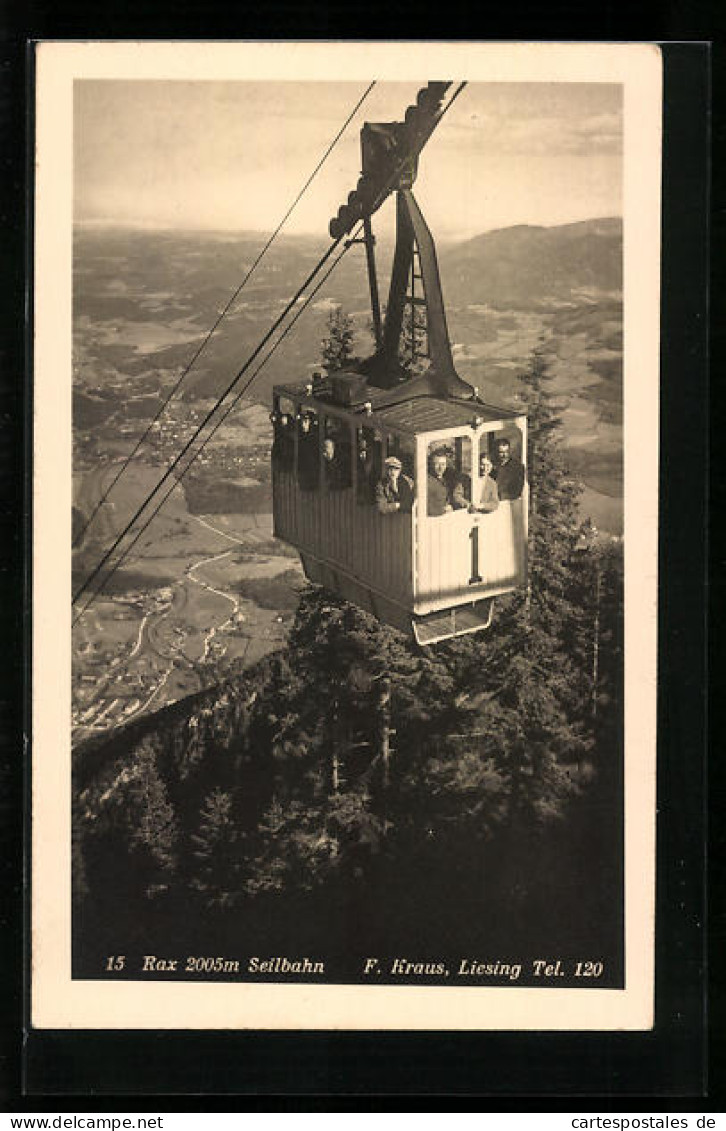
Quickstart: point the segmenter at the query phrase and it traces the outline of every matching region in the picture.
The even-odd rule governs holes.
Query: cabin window
[[[392,456],[398,458],[401,462],[402,466],[401,473],[413,481],[415,477],[415,444],[413,438],[403,437],[391,434],[387,438],[387,456]]]
[[[298,446],[297,465],[298,483],[301,490],[307,491],[316,490],[319,484],[320,474],[319,439],[319,423],[318,416],[314,409],[304,406],[298,415]]]
[[[497,485],[497,491],[500,501],[512,501],[521,498],[526,479],[526,471],[523,453],[524,444],[521,430],[515,425],[509,425],[505,428],[483,435],[480,441],[480,473],[482,466],[482,455],[487,454],[492,464],[491,476]]]
[[[467,509],[471,501],[471,462],[472,454],[470,437],[456,437],[443,443],[440,441],[429,444],[427,451],[426,513],[430,517],[438,517],[459,510]]]
[[[370,427],[357,428],[356,439],[356,500],[361,505],[373,505],[375,501],[376,486],[381,481],[383,465],[382,436]]]
[[[272,458],[274,463],[280,470],[291,471],[294,465],[295,451],[295,405],[288,397],[276,397],[271,418],[273,428]]]
[[[492,474],[494,467],[494,433],[484,433],[479,438],[476,475],[472,476],[472,505],[478,513],[490,513],[498,509],[499,501],[497,488]]]
[[[375,488],[375,502],[378,513],[384,516],[399,515],[410,515],[413,509],[415,498],[413,468],[415,450],[411,441],[389,433],[381,447],[382,451],[386,453],[380,475]]]
[[[334,417],[326,418],[321,451],[323,478],[326,489],[330,491],[344,490],[351,487],[352,479],[352,460],[351,427],[347,422]]]

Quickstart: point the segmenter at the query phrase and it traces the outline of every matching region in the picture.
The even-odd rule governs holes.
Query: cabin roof
[[[471,424],[476,416],[484,422],[516,417],[517,413],[506,409],[474,402],[462,402],[433,397],[417,397],[385,407],[374,408],[375,416],[396,428],[400,428],[418,433],[429,432]]]
[[[355,416],[366,416],[366,402],[371,404],[373,419],[393,428],[417,434],[470,425],[477,416],[481,422],[516,419],[523,412],[472,400],[463,400],[427,395],[405,396],[405,386],[399,386],[395,403],[385,404],[391,392],[367,386],[365,400],[358,396],[352,404],[341,404],[333,395],[330,383],[326,379],[316,383],[312,396],[303,384],[275,385],[274,392],[296,398],[311,406],[316,405],[324,412],[328,407]],[[376,404],[378,398],[384,399],[384,404]]]

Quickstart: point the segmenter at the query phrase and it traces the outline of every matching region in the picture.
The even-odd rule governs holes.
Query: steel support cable
[[[207,425],[217,410],[227,398],[242,377],[253,363],[305,291],[345,237],[340,236],[328,249],[298,289],[283,311],[260,341],[255,349],[210,410],[207,413],[159,481],[139,507],[89,576],[73,596],[72,601],[74,605],[96,578],[117,547],[157,493],[172,474],[183,457]]]
[[[229,405],[197,450],[193,453],[186,466],[173,481],[151,514],[126,548],[119,559],[102,579],[83,607],[78,611],[73,621],[74,627],[102,592],[115,572],[120,569],[139,540],[168,500],[187,472],[237,405],[260,371],[268,362],[298,321],[351,246],[350,242],[346,241],[344,248],[306,299],[291,321]],[[359,226],[356,234],[350,239],[355,239],[361,230]]]
[[[335,240],[300,287],[279,317],[268,331],[224,392],[204,418],[157,484],[152,490],[83,584],[73,596],[72,601],[74,605],[96,578],[131,528],[164,484],[173,473],[176,467],[238,382],[282,323],[307,287],[312,281],[339,245],[349,234],[345,233]],[[467,84],[462,81],[454,94],[437,117],[433,129],[437,126]],[[403,157],[386,182],[389,189],[400,175],[406,164],[407,158]],[[112,570],[106,578],[106,583],[114,571]],[[251,380],[245,385],[245,389],[249,387]],[[172,493],[170,489],[165,499]]]
[[[159,420],[224,319],[236,301],[264,256],[267,252],[345,131],[377,82],[373,80],[360,98],[344,123],[330,143],[323,155],[283,217],[251,265],[242,281],[229,299],[167,396],[145,430],[109,485],[103,492],[88,518],[72,542],[73,549],[78,546],[111,492],[147,439],[153,427]]]
[[[318,293],[349,249],[352,241],[356,240],[361,230],[360,225],[355,234],[345,241],[344,248],[325,273],[322,279],[318,282],[288,325],[246,382],[242,389],[237,392],[233,400],[225,409],[221,417],[215,424],[209,434],[204,440],[198,451],[193,456],[190,464],[198,457],[237,405],[249,387],[294,327],[298,320]]]

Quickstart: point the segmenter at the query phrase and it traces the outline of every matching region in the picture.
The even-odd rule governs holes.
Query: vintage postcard
[[[653,1026],[655,840],[661,118],[661,52],[651,44],[249,43],[64,42],[36,46],[32,799],[32,1024],[39,1029],[646,1030]]]

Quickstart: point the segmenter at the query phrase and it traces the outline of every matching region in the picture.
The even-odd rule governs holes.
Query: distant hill
[[[264,243],[264,234],[231,233],[225,238],[207,233],[146,232],[80,228],[75,233],[74,291],[78,311],[97,317],[133,317],[152,309],[144,293],[161,300],[153,314],[192,313],[204,322],[235,289]],[[613,292],[622,288],[622,220],[614,217],[549,227],[521,225],[490,231],[459,243],[438,242],[439,264],[446,303],[454,305],[481,303],[527,307],[552,300],[568,300],[582,291]],[[246,291],[256,304],[269,304],[291,295],[329,243],[325,238],[279,235]],[[322,293],[353,311],[367,307],[367,291],[363,256],[346,255]],[[392,249],[383,242],[376,248],[382,297],[385,302]]]
[[[578,449],[580,475],[592,489],[620,487],[622,438],[622,220],[612,217],[549,227],[522,225],[490,231],[460,242],[439,241],[438,258],[450,336],[458,372],[494,403],[512,404],[531,352],[545,338],[557,390],[567,399],[566,447]],[[75,424],[119,455],[124,445],[109,435],[122,424],[134,425],[152,410],[152,398],[173,384],[198,349],[266,242],[265,233],[220,233],[80,227],[74,234],[74,300]],[[179,395],[189,405],[222,392],[243,366],[330,243],[323,232],[318,236],[279,236],[193,366]],[[355,320],[354,352],[363,358],[373,350],[364,251],[358,246],[345,256],[287,337],[277,340],[249,395],[269,406],[272,384],[302,379],[320,364],[321,344],[330,307],[339,303]],[[380,232],[376,252],[382,303],[387,301],[392,245]],[[612,460],[606,475],[592,473],[592,462],[606,455]]]
[[[522,225],[491,231],[454,245],[442,245],[439,257],[446,302],[454,305],[486,303],[499,307],[510,305],[527,308],[552,301],[571,300],[584,291],[613,292],[622,289],[622,221],[618,218],[605,218],[552,227]]]

